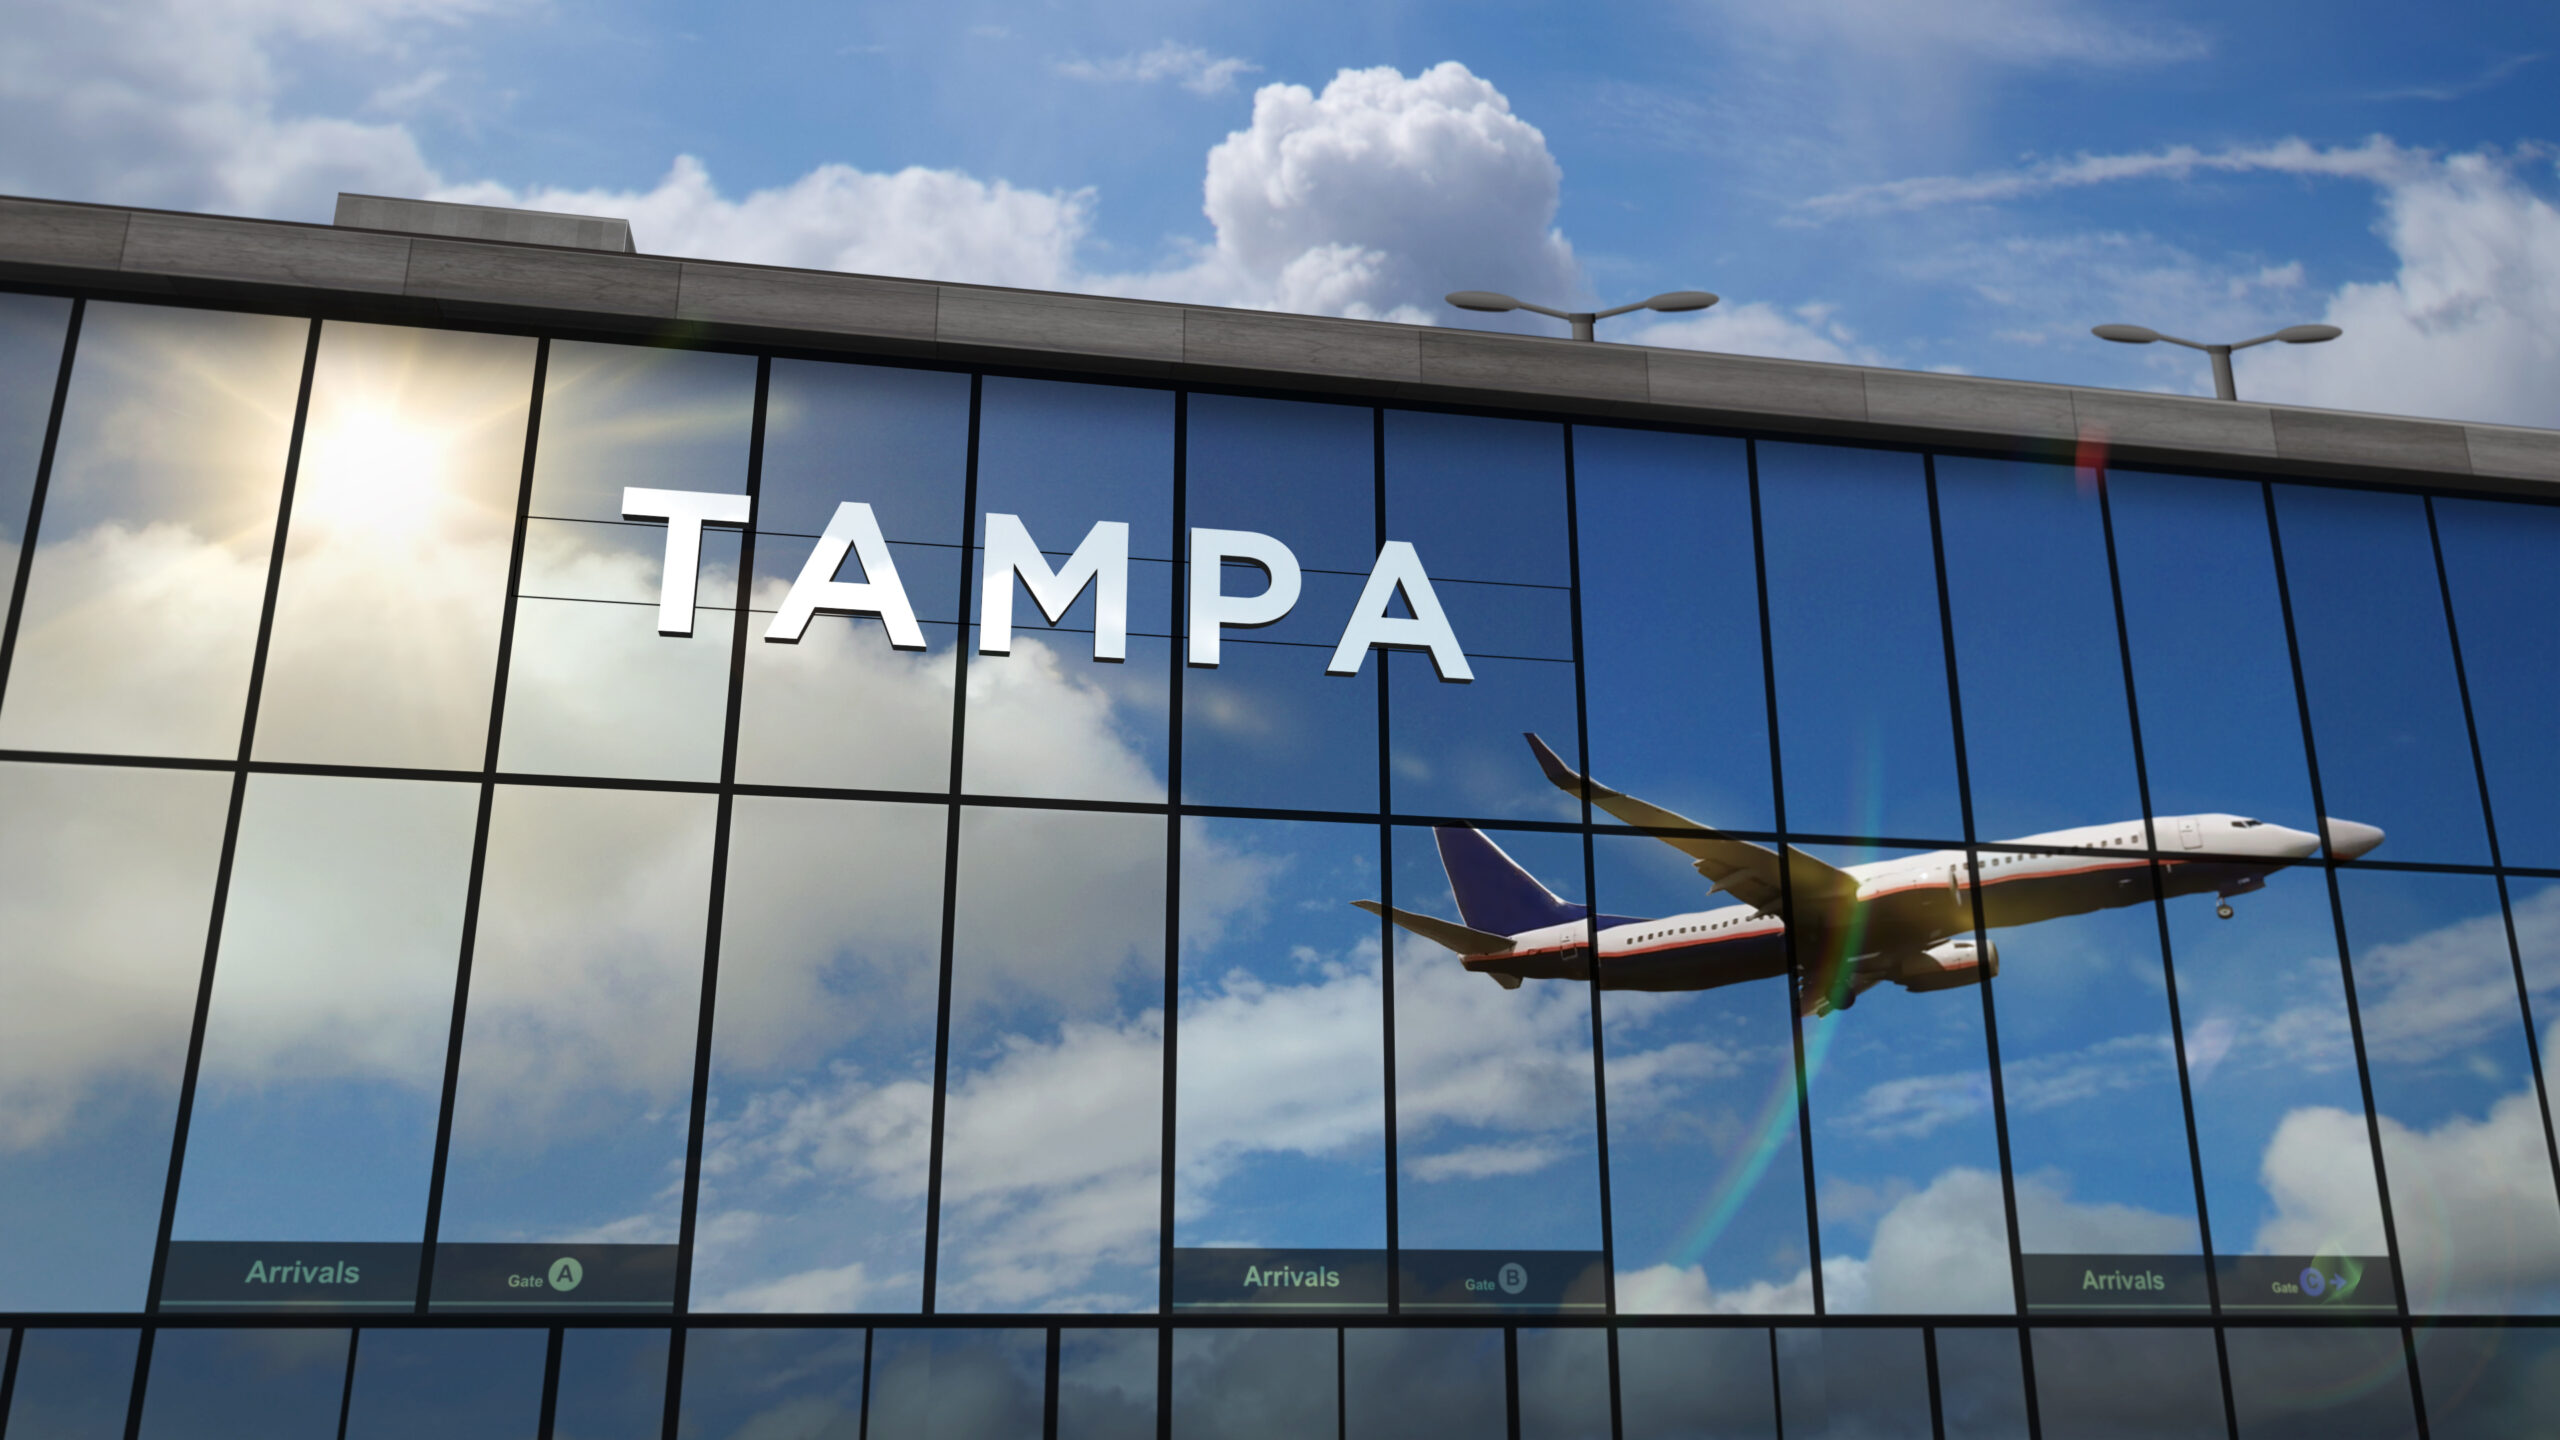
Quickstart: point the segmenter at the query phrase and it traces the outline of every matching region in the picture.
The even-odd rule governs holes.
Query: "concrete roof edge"
[[[501,241],[438,239],[433,244],[488,252],[465,284],[420,274],[405,254],[397,270],[339,279],[349,266],[394,264],[392,252],[352,258],[331,249],[352,234],[391,234],[328,225],[0,196],[0,279],[151,297],[278,305],[361,318],[544,325],[585,333],[672,337],[1492,407],[1961,448],[2067,454],[2088,446],[2139,463],[2381,481],[2452,480],[2471,490],[2560,493],[2560,431],[1711,352],[1585,342],[1491,332]],[[143,216],[182,220],[142,255],[129,253],[123,234]],[[196,228],[221,240],[197,257],[174,252]]]

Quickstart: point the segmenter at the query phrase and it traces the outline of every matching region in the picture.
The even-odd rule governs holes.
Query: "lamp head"
[[[1684,312],[1704,310],[1718,303],[1720,297],[1713,293],[1701,291],[1673,291],[1656,295],[1643,302],[1643,308],[1659,312]]]
[[[2325,324],[2306,324],[2288,327],[2276,333],[2272,338],[2287,344],[2319,343],[2338,338],[2343,332],[2338,326]]]
[[[2117,343],[2138,344],[2150,344],[2163,338],[2157,332],[2147,327],[2125,324],[2102,324],[2092,328],[2091,334],[2099,338]]]
[[[1449,293],[1445,298],[1446,302],[1454,307],[1466,310],[1493,313],[1508,312],[1520,308],[1520,302],[1510,296],[1496,292],[1478,291],[1459,291]]]

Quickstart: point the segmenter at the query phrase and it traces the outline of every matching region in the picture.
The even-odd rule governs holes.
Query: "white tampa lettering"
[[[1381,551],[1327,668],[1329,675],[1358,675],[1371,648],[1418,649],[1428,651],[1441,681],[1452,683],[1471,683],[1472,672],[1412,544],[1402,541],[1387,541]],[[1389,615],[1389,607],[1400,590],[1413,613],[1409,618]]]
[[[658,622],[660,635],[681,637],[693,634],[694,604],[699,568],[702,527],[706,524],[743,526],[751,519],[752,499],[744,494],[666,490],[632,487],[623,490],[624,519],[665,519],[668,525]]]
[[[1188,614],[1188,664],[1211,669],[1220,663],[1220,640],[1223,627],[1255,628],[1275,623],[1288,614],[1301,594],[1301,570],[1293,553],[1277,538],[1254,532],[1198,528],[1191,530]],[[1261,568],[1269,581],[1260,595],[1230,596],[1221,591],[1223,571],[1228,560],[1239,560]]]
[[[840,502],[763,638],[774,643],[798,643],[815,613],[878,616],[894,649],[923,650],[927,646],[871,506],[863,502]],[[857,558],[865,578],[857,583],[835,578],[849,551]]]
[[[980,654],[1011,655],[1014,583],[1017,576],[1049,623],[1055,626],[1089,584],[1095,590],[1094,660],[1117,662],[1126,658],[1128,543],[1127,523],[1101,520],[1094,524],[1061,570],[1053,571],[1018,516],[992,512],[985,515],[984,575],[980,609]]]

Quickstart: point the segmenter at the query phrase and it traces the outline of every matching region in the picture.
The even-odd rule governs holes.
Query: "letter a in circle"
[[[583,1267],[575,1257],[564,1256],[555,1261],[548,1274],[548,1283],[553,1290],[564,1293],[576,1289],[583,1279]]]

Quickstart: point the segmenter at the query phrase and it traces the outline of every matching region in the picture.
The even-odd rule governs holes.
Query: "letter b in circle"
[[[1515,1261],[1505,1263],[1499,1271],[1497,1277],[1501,1290],[1508,1295],[1518,1295],[1526,1288],[1528,1277],[1525,1267]]]
[[[575,1257],[563,1256],[554,1262],[548,1273],[549,1287],[558,1292],[567,1292],[575,1290],[583,1279],[583,1267]]]

